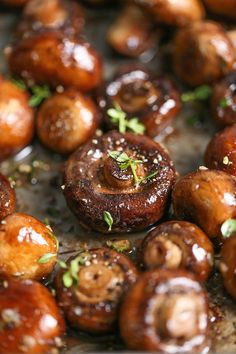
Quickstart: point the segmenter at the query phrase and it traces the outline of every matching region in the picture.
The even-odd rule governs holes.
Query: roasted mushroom
[[[87,332],[100,334],[113,331],[117,322],[118,310],[121,301],[124,295],[132,284],[136,281],[138,275],[138,271],[130,259],[124,255],[105,248],[100,248],[84,252],[69,261],[67,270],[61,270],[56,278],[56,286],[59,303],[64,312],[69,323],[78,330],[88,331]]]
[[[158,226],[145,237],[141,245],[142,259],[144,266],[148,269],[162,268],[171,269],[185,269],[195,274],[196,278],[200,281],[204,281],[208,278],[213,266],[213,246],[202,230],[192,223],[181,221],[168,221]]]
[[[108,31],[107,38],[108,42],[113,49],[120,54],[132,57],[136,57],[142,54],[154,46],[155,42],[154,26],[148,15],[144,12],[138,7],[134,5],[130,5],[125,6],[115,21],[111,26]],[[157,40],[157,34],[156,37]]]
[[[29,215],[17,213],[13,213],[1,221],[0,228],[0,277],[3,278],[17,277],[23,279],[39,280],[51,273],[56,262],[57,257],[58,245],[57,240],[52,231],[38,220]],[[45,258],[48,261],[44,261]]]
[[[82,39],[67,37],[61,32],[54,31],[50,32],[37,33],[33,36],[22,40],[15,44],[12,48],[8,50],[8,62],[11,72],[27,81],[32,81],[37,84],[47,84],[53,86],[61,85],[67,87],[73,86],[82,91],[89,91],[96,87],[100,82],[102,74],[102,68],[100,56],[89,44]]]
[[[208,303],[207,296],[201,285],[197,282],[192,274],[182,270],[154,270],[145,273],[139,277],[137,281],[124,298],[120,313],[120,326],[121,334],[128,347],[134,349],[141,351],[153,351],[167,353],[186,353],[201,352],[206,345],[208,330]]]
[[[53,297],[46,287],[39,283],[28,280],[20,280],[10,279],[12,280],[3,281],[0,287],[0,323],[1,327],[0,336],[0,354],[10,353],[14,354],[19,353],[45,353],[57,347],[60,342],[60,337],[64,334],[65,328],[65,324],[59,310]]]
[[[224,16],[228,18],[236,20],[236,7],[235,0],[204,0],[204,2],[207,8],[213,13],[219,15]]]
[[[236,237],[235,233],[231,236],[225,241],[221,251],[221,257],[220,270],[223,277],[224,283],[224,285],[230,295],[235,299],[236,299]]]
[[[162,76],[154,77],[145,69],[138,67],[130,68],[126,68],[120,72],[109,82],[105,86],[98,95],[98,100],[99,106],[103,109],[106,116],[107,125],[111,127],[117,126],[119,124],[113,124],[111,118],[107,115],[108,109],[118,106],[127,116],[127,120],[135,117],[139,118],[140,122],[144,124],[146,134],[152,137],[162,134],[165,135],[165,129],[170,127],[174,117],[179,113],[181,105],[179,93],[172,81],[167,78]]]
[[[173,57],[174,67],[176,72],[181,79],[190,85],[193,86],[210,83],[219,79],[231,71],[233,67],[235,55],[235,51],[232,43],[223,27],[217,23],[209,21],[204,21],[200,22],[196,22],[187,27],[180,30],[177,34],[174,41]]]
[[[212,169],[218,169],[224,171],[233,175],[236,177],[236,124],[226,128],[222,131],[215,135],[208,145],[205,154],[205,160],[206,166]]]
[[[58,30],[62,31],[68,35],[76,35],[80,33],[84,25],[85,19],[83,10],[79,4],[74,1],[62,0],[30,0],[25,7],[23,13],[22,17],[18,26],[16,32],[17,37],[27,37],[31,35],[35,32],[48,29],[53,30]]]
[[[79,92],[71,89],[59,94],[55,94],[45,101],[38,111],[37,120],[37,134],[41,142],[50,149],[59,153],[65,154],[70,153],[94,135],[100,120],[98,110],[92,100]]]
[[[211,101],[211,107],[213,116],[215,120],[220,126],[224,126],[231,125],[236,123],[236,70],[234,70],[221,80],[214,85],[213,90]]]
[[[78,218],[82,226],[106,233],[110,231],[115,232],[127,232],[144,229],[161,218],[168,205],[169,197],[175,178],[175,170],[172,162],[167,152],[157,143],[145,136],[135,135],[131,133],[121,134],[114,131],[89,142],[76,151],[69,159],[65,167],[64,186],[64,192],[68,205]]]
[[[15,211],[16,201],[16,197],[15,192],[11,185],[9,181],[5,176],[0,173],[0,221],[6,217],[7,215],[11,214]]]
[[[0,150],[0,161],[1,161],[13,155],[22,149],[31,142],[33,136],[34,126],[34,114],[32,108],[29,107],[28,102],[29,97],[27,93],[23,91],[11,82],[7,80],[0,78]]]
[[[179,219],[183,219],[191,221],[201,227],[210,238],[217,238],[218,243],[222,242],[221,226],[225,220],[236,217],[236,196],[235,192],[236,186],[236,177],[230,175],[224,172],[215,170],[202,169],[181,178],[174,187],[172,197],[175,216]]]

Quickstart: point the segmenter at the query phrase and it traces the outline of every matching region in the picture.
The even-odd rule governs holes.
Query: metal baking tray
[[[104,244],[110,237],[81,229],[77,221],[67,207],[61,192],[61,172],[65,159],[44,149],[35,139],[32,145],[27,147],[12,159],[4,162],[0,166],[0,171],[11,177],[16,182],[17,206],[17,211],[28,213],[42,220],[48,219],[60,242],[60,257],[66,259],[75,253],[87,247],[96,247]],[[213,125],[210,120],[210,115],[205,114],[202,121],[191,119],[194,113],[187,107],[175,121],[174,132],[163,142],[169,151],[179,173],[184,174],[194,170],[203,163],[202,158],[205,147],[214,132]],[[224,290],[220,276],[216,270],[206,285],[210,295],[212,327],[210,339],[210,353],[236,353],[236,306]],[[137,60],[125,59],[114,54],[104,40],[108,26],[115,17],[115,10],[102,8],[95,11],[88,10],[85,34],[88,39],[104,57],[104,73],[106,78],[111,77],[116,68],[124,64],[137,63]],[[80,352],[103,352],[128,351],[118,333],[107,336],[92,336],[69,329],[61,353],[72,354]],[[10,41],[11,35],[19,16],[19,10],[11,12],[0,8],[0,71],[7,74],[3,50]],[[169,49],[157,47],[146,55],[140,57],[138,61],[158,73],[162,72],[161,63],[162,52]],[[130,254],[135,260],[135,251],[141,239],[145,236],[146,232],[136,234],[111,235],[111,238],[129,238],[133,247]]]

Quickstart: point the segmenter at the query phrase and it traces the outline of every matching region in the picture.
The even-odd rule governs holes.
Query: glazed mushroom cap
[[[201,352],[205,346],[208,332],[208,303],[207,296],[201,285],[197,282],[192,274],[182,270],[152,270],[141,275],[125,297],[121,309],[119,319],[121,334],[125,342],[129,348],[142,351],[154,351],[168,353],[172,353]]]
[[[218,169],[226,172],[236,177],[236,124],[226,128],[214,136],[208,145],[205,154],[205,162],[207,167],[213,169]]]
[[[123,55],[132,57],[136,57],[142,54],[153,47],[155,42],[154,30],[154,26],[149,16],[138,7],[128,3],[120,13],[115,21],[111,26],[108,31],[107,36],[107,40],[110,46],[117,52]]]
[[[195,223],[211,238],[216,238],[219,243],[223,241],[221,233],[221,225],[228,219],[236,217],[236,196],[235,192],[236,184],[236,178],[222,171],[204,169],[187,175],[178,180],[174,187],[172,197],[173,205],[175,216],[179,219],[184,219]]]
[[[89,142],[75,152],[69,159],[65,167],[64,180],[64,193],[69,207],[79,219],[81,225],[105,233],[109,232],[108,226],[104,218],[104,213],[109,212],[113,220],[112,232],[129,232],[143,229],[157,221],[161,218],[168,205],[169,197],[175,178],[175,170],[172,162],[167,152],[157,143],[147,137],[129,133],[123,134],[113,131]],[[136,174],[141,183],[135,183],[134,175],[130,167],[122,169],[121,165],[108,154],[115,151],[117,154],[126,153],[130,159],[138,160],[141,162],[137,167]]]
[[[204,232],[194,224],[182,221],[168,221],[158,226],[145,237],[141,245],[142,259],[144,266],[148,269],[162,268],[171,269],[177,269],[182,268],[195,274],[196,278],[200,281],[206,281],[212,271],[213,263],[213,246]]]
[[[167,0],[133,0],[134,4],[140,5],[150,13],[156,21],[164,23],[168,25],[182,27],[192,23],[192,22],[200,20],[204,18],[205,14],[204,8],[200,0],[183,0],[179,1]]]
[[[236,236],[235,234],[231,236],[225,241],[221,251],[221,257],[220,270],[223,277],[224,285],[229,294],[235,299],[236,299],[236,276],[235,278],[236,270],[236,259],[235,255],[236,249]]]
[[[65,324],[59,310],[53,297],[46,287],[39,283],[28,280],[18,280],[13,279],[3,282],[0,288],[0,322],[1,326],[0,337],[0,353],[44,353],[49,352],[50,349],[55,348],[60,336],[64,334],[65,328]]]
[[[151,75],[148,71],[140,67],[127,67],[120,72],[109,82],[103,88],[98,96],[98,104],[106,113],[108,109],[117,105],[126,113],[128,118],[138,117],[145,127],[146,134],[153,137],[164,132],[165,128],[171,125],[173,119],[179,112],[181,107],[180,94],[171,80],[163,76],[155,77]],[[108,126],[112,127],[110,118],[107,116],[106,118]]]
[[[100,120],[100,115],[97,108],[91,99],[85,96],[79,92],[71,89],[60,94],[56,93],[46,100],[39,109],[37,116],[37,134],[41,142],[49,149],[59,153],[65,154],[73,152],[77,147],[84,143],[95,134],[97,128],[98,128]]]
[[[11,185],[9,181],[5,176],[0,173],[0,220],[4,219],[7,215],[11,214],[15,211],[16,203],[16,197],[15,192]]]
[[[119,306],[122,298],[129,288],[136,280],[138,276],[138,272],[135,266],[129,258],[122,254],[105,248],[99,248],[90,250],[79,255],[84,261],[80,266],[77,274],[78,278],[78,284],[74,283],[71,287],[65,287],[63,280],[63,274],[65,274],[65,270],[61,270],[56,277],[56,287],[59,304],[63,310],[67,319],[72,326],[79,330],[100,334],[113,331],[116,326]],[[67,263],[70,265],[74,258]]]
[[[74,35],[80,33],[84,25],[85,21],[84,12],[82,8],[79,4],[74,1],[62,0],[30,0],[25,7],[19,24],[17,28],[17,36],[22,36],[27,37],[40,30],[50,29],[51,30],[60,30],[69,35]]]
[[[38,220],[28,214],[13,213],[1,221],[0,230],[0,276],[5,278],[16,277],[22,279],[26,279],[39,280],[47,276],[51,273],[56,262],[58,247],[56,238],[50,229]],[[47,254],[52,254],[52,256],[47,263],[40,263],[40,259]]]
[[[236,13],[235,0],[204,0],[204,2],[206,6],[211,12],[215,14],[224,16],[232,19],[236,19]]]
[[[9,81],[4,79],[0,78],[0,132],[1,130],[0,139],[0,161],[1,161],[13,155],[22,149],[31,142],[33,136],[34,128],[34,114],[33,109],[29,107],[28,102],[29,97],[28,94],[20,89],[15,85]]]
[[[227,126],[236,123],[236,70],[234,70],[225,77],[220,81],[216,83],[213,87],[211,102],[211,108],[213,116],[216,122],[221,126]]]
[[[204,21],[200,22],[196,22],[178,31],[174,40],[173,59],[174,68],[179,77],[189,85],[194,86],[210,83],[219,79],[231,71],[234,63],[235,53],[232,43],[223,27],[217,23],[209,21]]]
[[[83,92],[91,90],[95,88],[100,83],[102,75],[102,68],[101,59],[97,52],[86,42],[82,39],[68,37],[60,31],[38,33],[33,36],[22,40],[15,44],[15,46],[9,50],[8,57],[8,62],[11,72],[17,76],[22,78],[27,81],[32,81],[37,84],[47,84],[51,86],[61,85],[67,87],[74,87]]]

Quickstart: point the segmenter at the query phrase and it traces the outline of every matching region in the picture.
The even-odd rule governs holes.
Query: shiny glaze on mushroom
[[[236,20],[236,7],[235,0],[204,0],[204,2],[207,8],[213,13],[219,15],[224,16],[228,18]]]
[[[77,147],[84,143],[95,134],[96,129],[98,128],[100,120],[100,115],[97,108],[91,99],[77,91],[70,89],[72,90],[67,90],[60,94],[58,93],[54,94],[43,103],[38,112],[37,117],[37,134],[40,140],[45,146],[54,151],[60,153],[65,154],[73,152]]]
[[[175,178],[175,170],[172,162],[167,152],[157,143],[145,136],[135,135],[131,133],[122,134],[113,131],[87,143],[77,150],[69,159],[65,167],[64,180],[64,192],[68,205],[80,221],[81,225],[105,233],[110,232],[127,232],[144,229],[161,218],[168,205],[169,197]],[[111,214],[112,220],[112,231],[108,226],[104,216],[107,212]]]
[[[195,172],[191,173],[179,179],[174,187],[172,197],[175,216],[179,219],[184,219],[197,224],[211,238],[217,238],[218,243],[224,242],[221,233],[221,226],[225,220],[236,217],[236,178],[222,171],[202,169]]]
[[[16,198],[15,191],[12,187],[9,181],[5,176],[0,173],[0,220],[4,219],[7,215],[11,214],[15,211],[16,203]]]
[[[28,102],[29,97],[28,94],[20,89],[10,81],[0,78],[0,132],[1,130],[0,139],[0,161],[1,161],[13,155],[22,149],[31,142],[33,136],[34,128],[34,114],[32,108],[29,107]]]
[[[74,1],[62,0],[30,0],[25,7],[19,24],[17,28],[16,33],[17,37],[27,37],[38,31],[47,29],[54,30],[59,30],[63,32],[67,35],[75,35],[80,33],[84,25],[85,20],[84,16],[84,12],[80,5]]]
[[[53,86],[61,85],[66,87],[70,86],[75,87],[81,91],[88,91],[94,89],[100,82],[102,74],[102,68],[101,59],[97,52],[86,42],[82,39],[67,37],[62,33],[58,31],[48,32],[38,33],[28,38],[22,40],[17,43],[9,50],[8,57],[8,62],[11,72],[27,81],[32,81],[37,84],[47,84]]]
[[[220,126],[224,126],[231,125],[236,123],[236,70],[234,70],[225,77],[220,81],[216,83],[213,87],[213,91],[211,101],[211,108],[213,116],[215,120]]]
[[[38,220],[30,215],[18,213],[13,213],[1,221],[0,228],[0,276],[5,278],[16,277],[23,279],[28,279],[39,280],[51,273],[56,262],[58,248],[57,241],[51,230]],[[40,263],[40,258],[49,253],[53,256],[45,263]]]
[[[204,18],[205,14],[204,8],[200,0],[183,0],[179,1],[167,0],[133,0],[134,3],[141,6],[150,13],[157,22],[161,22],[167,24],[167,25],[183,27],[195,21],[198,21]]]
[[[221,253],[221,257],[220,270],[223,277],[224,285],[229,294],[235,299],[236,299],[236,235],[234,234],[227,239],[226,239],[222,248]]]
[[[219,79],[231,71],[234,63],[235,53],[233,45],[224,28],[218,23],[210,21],[204,21],[200,22],[196,22],[187,27],[180,30],[177,32],[173,45],[174,45],[173,54],[173,62],[175,70],[179,77],[189,85],[194,86],[210,83]]]
[[[115,21],[108,30],[107,39],[108,42],[113,49],[120,54],[132,57],[136,57],[142,54],[154,46],[155,39],[154,34],[154,26],[149,16],[138,7],[133,5],[129,4],[121,11]]]
[[[215,135],[209,143],[206,149],[205,156],[205,162],[207,167],[213,169],[218,169],[226,172],[236,177],[236,124],[226,128],[222,131]]]
[[[108,109],[117,105],[126,113],[128,118],[138,117],[145,127],[146,128],[145,133],[152,137],[156,136],[159,134],[164,134],[165,129],[170,126],[174,118],[180,110],[181,105],[179,93],[175,86],[170,79],[162,76],[154,77],[146,70],[140,67],[129,67],[122,70],[109,82],[104,86],[98,97],[98,101],[99,105],[106,113]],[[106,118],[108,126],[112,127],[113,126],[109,117],[107,116]]]
[[[138,276],[138,272],[135,266],[129,258],[124,255],[105,248],[97,248],[79,254],[80,263],[77,272],[77,284],[75,281],[69,288],[64,285],[63,274],[65,274],[65,270],[61,270],[56,277],[56,287],[59,304],[63,310],[68,321],[75,329],[100,334],[113,331],[116,326],[119,306],[124,295],[130,287],[136,280]],[[70,266],[76,258],[71,258],[68,263]]]
[[[19,353],[48,353],[54,348],[56,349],[57,344],[64,333],[65,329],[65,324],[60,312],[52,295],[47,288],[39,283],[28,280],[16,280],[13,279],[2,282],[0,286],[0,323],[1,327],[0,336],[0,354],[10,353],[14,354]]]
[[[158,226],[147,235],[144,239],[141,246],[142,259],[144,266],[148,269],[162,268],[171,269],[177,269],[182,268],[193,273],[199,281],[206,281],[212,271],[213,263],[213,246],[204,232],[194,224],[183,221],[168,221]]]
[[[125,297],[120,312],[120,328],[122,337],[129,348],[141,351],[153,351],[167,353],[186,353],[201,352],[206,345],[208,332],[208,304],[207,295],[201,286],[195,279],[193,275],[183,270],[152,270],[141,275]]]

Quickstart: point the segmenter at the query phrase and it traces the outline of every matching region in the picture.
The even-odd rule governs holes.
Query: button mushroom
[[[215,14],[224,16],[231,19],[235,19],[236,21],[236,9],[235,0],[204,0],[204,2],[206,6],[211,12]]]
[[[224,285],[229,294],[235,299],[236,299],[236,237],[235,233],[225,240],[225,241],[221,251],[221,257],[220,270],[223,277]]]
[[[9,181],[5,176],[0,173],[0,221],[6,217],[7,215],[11,214],[15,211],[16,201],[16,197],[15,192],[11,185]]]

